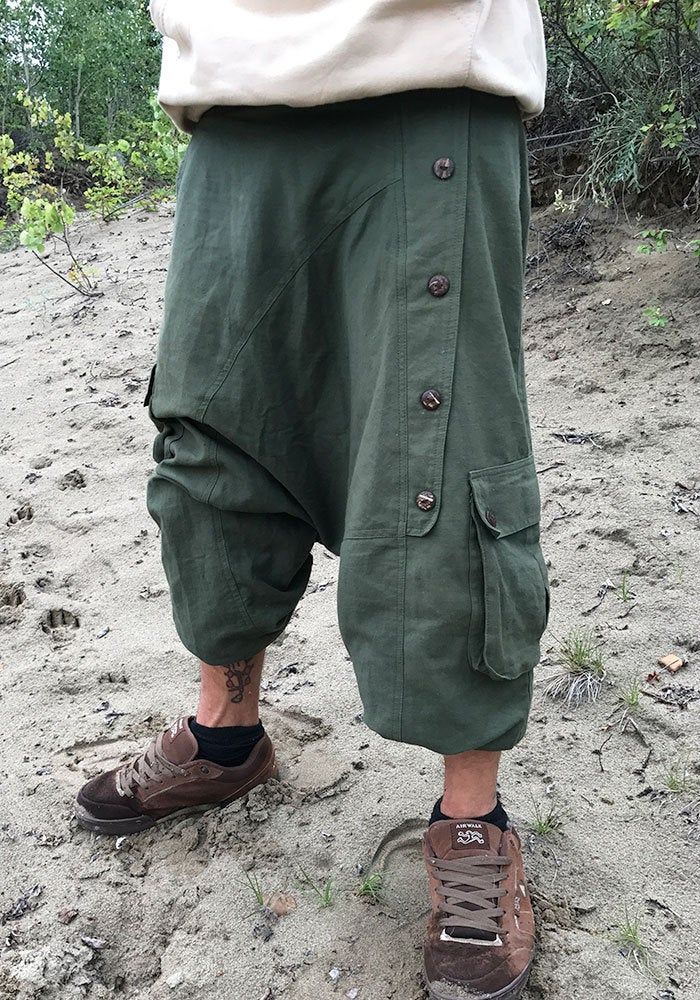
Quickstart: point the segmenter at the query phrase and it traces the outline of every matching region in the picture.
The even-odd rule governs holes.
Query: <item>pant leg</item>
[[[405,518],[395,538],[364,538],[350,529],[343,540],[339,602],[341,628],[356,669],[368,725],[385,736],[451,754],[471,749],[509,749],[524,736],[541,638],[546,624],[549,597],[546,570],[539,544],[540,502],[529,429],[520,334],[522,283],[529,200],[524,132],[513,103],[484,94],[406,96],[403,105],[403,244],[405,309],[396,348],[404,435],[397,487],[405,502]],[[427,279],[436,272],[449,280],[448,292],[436,298],[426,288]],[[434,158],[451,158],[453,174],[444,180],[430,170]],[[439,406],[426,410],[420,401],[426,389],[439,393]]]
[[[148,510],[160,528],[162,553],[177,631],[185,647],[205,662],[219,664],[250,657],[272,642],[285,628],[307,584],[312,562],[310,551],[317,535],[302,511],[269,473],[212,428],[187,418],[162,419],[152,414],[161,429],[153,447],[157,465],[147,487]],[[160,404],[167,407],[167,387],[159,387]]]

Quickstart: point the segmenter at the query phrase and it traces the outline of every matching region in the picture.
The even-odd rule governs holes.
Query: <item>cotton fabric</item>
[[[512,747],[524,734],[535,666],[548,612],[547,573],[539,542],[540,503],[528,418],[520,328],[523,267],[529,215],[526,151],[516,100],[457,89],[410,92],[312,109],[212,108],[197,125],[180,174],[173,250],[166,287],[164,317],[149,404],[158,432],[147,504],[160,529],[176,625],[184,645],[207,663],[222,664],[251,656],[275,639],[287,625],[308,582],[314,542],[341,556],[337,604],[340,628],[354,665],[368,725],[384,736],[448,753]]]
[[[256,0],[150,0],[151,18],[164,39],[159,94],[162,107],[187,132],[211,105],[271,105],[311,106],[423,88],[465,87],[518,99],[524,116],[538,115],[543,106],[546,77],[546,59],[542,23],[538,0],[290,0],[280,3]]]

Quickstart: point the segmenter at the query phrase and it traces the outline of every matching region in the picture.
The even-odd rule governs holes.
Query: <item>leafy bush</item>
[[[20,242],[38,255],[43,254],[48,240],[60,240],[71,262],[67,280],[86,295],[95,292],[92,277],[76,258],[70,242],[69,229],[75,218],[75,207],[68,201],[64,182],[67,174],[83,173],[84,181],[84,204],[89,211],[105,220],[116,218],[125,205],[136,199],[171,194],[179,162],[186,144],[152,98],[150,119],[135,121],[131,137],[89,146],[77,137],[69,114],[57,112],[44,98],[34,98],[20,91],[16,98],[27,113],[29,126],[40,139],[33,150],[16,149],[14,139],[8,134],[0,135],[0,177],[5,208],[4,232],[18,232]]]
[[[532,130],[531,145],[540,172],[551,176],[550,189],[566,188],[576,196],[590,196],[605,203],[627,194],[700,209],[700,35],[700,0],[543,0],[542,7],[548,41],[549,75],[547,108]]]

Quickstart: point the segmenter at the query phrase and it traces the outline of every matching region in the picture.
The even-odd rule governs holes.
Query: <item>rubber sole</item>
[[[256,775],[232,795],[221,801],[183,808],[160,818],[145,815],[121,819],[103,819],[93,816],[78,800],[74,804],[74,816],[80,826],[90,832],[106,835],[119,836],[127,836],[139,833],[166,822],[208,811],[217,808],[222,808],[246,795],[255,788],[279,776],[279,772],[277,768],[262,781]]]
[[[531,966],[528,966],[520,976],[509,985],[494,993],[475,992],[460,984],[443,981],[438,983],[429,983],[426,977],[427,990],[430,1000],[517,1000],[521,995],[527,983],[529,977]]]

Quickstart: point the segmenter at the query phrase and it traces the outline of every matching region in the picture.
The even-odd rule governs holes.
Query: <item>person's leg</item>
[[[444,757],[444,789],[440,809],[444,816],[456,818],[484,817],[493,811],[497,803],[497,776],[501,752],[473,750]]]
[[[199,699],[196,716],[197,723],[210,728],[221,727],[253,727],[259,720],[259,697],[265,650],[249,658],[222,665],[212,665],[200,661],[200,684]]]

